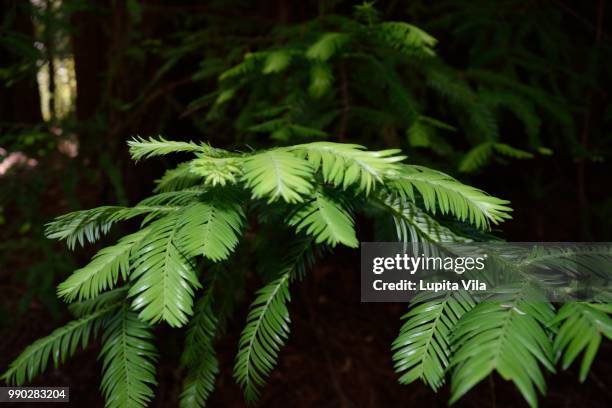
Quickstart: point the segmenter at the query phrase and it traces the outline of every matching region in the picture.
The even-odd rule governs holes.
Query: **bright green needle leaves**
[[[182,326],[187,323],[193,312],[193,297],[195,291],[200,285],[194,269],[194,265],[184,252],[180,241],[182,220],[181,215],[172,215],[159,220],[151,225],[151,231],[140,245],[132,267],[134,268],[130,278],[134,282],[129,291],[129,295],[134,297],[132,307],[139,312],[139,319],[153,323],[163,320],[174,327]]]
[[[513,381],[531,407],[537,407],[537,398],[536,389],[544,394],[546,387],[541,365],[554,373],[552,347],[548,326],[554,317],[554,309],[549,302],[526,301],[520,299],[520,292],[508,295],[505,301],[488,301],[479,304],[462,318],[453,334],[453,342],[455,350],[451,363],[453,368],[451,389],[452,393],[450,403],[456,401],[485,377],[495,371],[504,379]]]
[[[333,247],[340,243],[352,248],[356,248],[359,244],[355,233],[354,222],[350,213],[338,200],[323,192],[317,192],[312,200],[303,206],[289,219],[288,224],[296,227],[297,232],[303,231],[315,238],[315,242],[319,244],[325,243]]]
[[[289,203],[304,202],[304,196],[309,194],[312,190],[312,180],[314,173],[308,162],[286,151],[278,149],[255,154],[246,158],[243,165],[245,185],[251,189],[254,198],[266,197],[270,203],[280,198]]]
[[[359,191],[369,194],[377,182],[382,182],[385,178],[397,176],[399,169],[397,163],[403,160],[405,156],[399,155],[400,150],[394,149],[379,151],[367,151],[363,146],[352,144],[346,144],[327,142],[316,142],[307,144],[299,145],[290,148],[298,155],[307,159],[316,170],[320,170],[325,182],[346,189],[350,186],[357,187]]]
[[[563,305],[559,311],[557,316],[552,324],[561,323],[553,344],[554,354],[561,362],[563,369],[567,369],[583,351],[584,352],[580,368],[579,378],[581,382],[585,381],[590,368],[603,337],[612,339],[612,305],[603,303],[574,302]]]
[[[241,335],[238,352],[234,368],[234,375],[238,383],[243,387],[247,401],[253,402],[258,398],[259,390],[265,382],[265,377],[269,375],[276,363],[279,349],[284,345],[289,333],[289,312],[287,307],[290,297],[288,288],[290,273],[286,271],[281,277],[271,282],[259,291],[255,300],[251,306],[246,325]]]
[[[244,213],[242,207],[229,197],[222,194],[212,195],[209,200],[191,205],[185,209],[181,221],[181,231],[178,238],[183,253],[190,257],[202,255],[212,261],[217,262],[227,259],[238,243],[239,237],[244,221]]]
[[[141,229],[98,251],[89,264],[77,270],[58,287],[58,294],[68,302],[81,301],[71,308],[77,319],[27,347],[2,377],[8,382],[22,384],[43,371],[52,357],[57,365],[102,330],[102,389],[108,407],[144,407],[154,398],[156,352],[152,328],[163,321],[172,327],[189,326],[185,349],[187,373],[180,402],[183,407],[203,407],[212,390],[219,366],[212,346],[234,298],[210,288],[195,306],[202,274],[205,282],[211,263],[231,262],[235,251],[249,248],[238,245],[243,234],[264,231],[258,223],[273,223],[273,227],[295,232],[299,250],[286,255],[293,259],[270,260],[276,265],[252,304],[240,340],[233,374],[250,402],[255,401],[267,378],[276,365],[279,354],[289,334],[289,281],[304,274],[318,248],[342,245],[355,249],[359,245],[353,212],[376,200],[385,217],[394,218],[400,239],[407,240],[414,236],[430,242],[463,239],[436,221],[436,212],[447,214],[481,229],[508,217],[506,203],[434,170],[399,163],[406,158],[397,149],[370,151],[359,145],[327,142],[316,142],[247,153],[231,153],[202,143],[170,141],[160,138],[131,140],[130,149],[135,160],[178,152],[192,153],[194,158],[168,171],[158,182],[156,193],[132,207],[107,206],[67,214],[47,225],[48,237],[66,240],[70,246],[98,240],[120,221],[142,217]],[[404,384],[419,378],[438,389],[447,370],[454,369],[453,388],[456,399],[482,378],[461,374],[463,367],[479,363],[471,353],[470,345],[478,335],[463,323],[474,311],[458,299],[426,300],[410,312],[394,346],[396,367]],[[526,380],[500,362],[482,372],[495,370],[514,380],[531,402],[531,383],[540,388],[539,376]],[[310,51],[316,64],[333,57],[325,47],[340,46],[345,37],[328,37]],[[590,365],[601,334],[596,334],[586,343],[559,343],[559,349],[585,350],[585,364]],[[223,271],[223,286],[238,287],[231,279],[244,279],[244,270]],[[267,61],[270,75],[283,69],[287,56],[277,55]],[[455,343],[466,358],[456,363],[451,349]],[[525,359],[530,368],[541,355],[529,348],[534,357]],[[211,299],[214,292],[221,297],[217,310]],[[494,341],[488,332],[479,342]],[[253,212],[257,223],[246,222]],[[461,334],[456,344],[452,332]],[[516,330],[531,323],[517,323]]]
[[[137,318],[137,314],[130,311],[126,304],[108,322],[105,328],[100,355],[103,371],[101,386],[102,391],[106,399],[106,408],[118,408],[131,407],[135,408],[146,407],[155,395],[152,386],[157,384],[155,378],[157,351],[153,343],[154,336],[150,327]]]
[[[443,295],[424,293],[419,298],[412,302],[410,311],[402,317],[405,321],[400,330],[400,334],[393,343],[392,348],[395,352],[393,356],[396,372],[400,375],[399,382],[403,384],[409,384],[420,378],[435,391],[441,387],[452,355],[452,334],[455,330],[462,316],[473,308],[475,303],[466,291],[460,291]]]
[[[69,278],[58,286],[58,295],[69,301],[76,299],[90,299],[95,297],[105,290],[113,288],[117,283],[120,275],[125,281],[130,271],[130,258],[133,251],[147,235],[150,229],[145,228],[135,233],[128,235],[123,238],[115,245],[106,247],[100,250],[94,257],[91,262],[84,267],[75,271]]]
[[[415,191],[420,195],[425,210],[434,214],[439,211],[443,214],[450,214],[460,220],[471,224],[480,229],[487,230],[491,224],[497,224],[510,217],[509,213],[511,209],[507,206],[509,202],[489,195],[479,189],[466,185],[443,173],[420,166],[401,165],[399,176],[388,184],[390,190],[405,199],[415,201]]]

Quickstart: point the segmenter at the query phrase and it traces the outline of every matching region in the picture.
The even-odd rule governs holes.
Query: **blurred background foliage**
[[[348,1],[232,0],[214,1],[162,0],[1,0],[0,20],[0,329],[12,328],[25,312],[61,320],[65,313],[55,296],[55,284],[94,253],[68,253],[43,237],[43,224],[60,213],[107,203],[132,204],[145,195],[172,160],[133,165],[124,144],[129,137],[163,135],[171,140],[208,140],[214,145],[242,149],[324,140],[360,143],[372,148],[401,147],[413,162],[432,166],[512,202],[515,217],[496,234],[513,241],[612,241],[611,157],[612,153],[610,87],[612,65],[610,35],[606,28],[612,7],[603,0],[572,2],[545,0],[472,0],[352,2]],[[407,38],[415,47],[400,46]]]

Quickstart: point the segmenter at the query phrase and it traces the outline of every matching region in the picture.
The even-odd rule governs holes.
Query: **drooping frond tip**
[[[239,344],[239,349],[234,368],[234,376],[239,384],[243,387],[247,401],[252,403],[258,398],[260,390],[265,381],[265,377],[271,372],[276,362],[279,350],[286,340],[289,333],[289,313],[287,307],[290,297],[288,288],[290,275],[288,271],[276,280],[270,283],[260,290],[256,299],[251,306],[246,325],[242,333]]]
[[[532,408],[537,407],[537,391],[544,394],[546,387],[542,366],[554,373],[552,349],[548,327],[554,316],[554,310],[551,304],[545,301],[526,301],[523,290],[531,290],[528,285],[522,285],[522,289],[512,293],[507,293],[499,297],[499,301],[491,301],[479,303],[462,318],[453,334],[456,349],[451,360],[453,366],[450,403],[455,402],[494,370],[504,379],[513,381],[525,399]]]
[[[214,297],[211,285],[206,294],[198,300],[194,317],[191,321],[187,333],[184,350],[181,356],[182,363],[187,369],[187,373],[180,398],[180,408],[205,407],[207,399],[213,390],[216,376],[220,370],[213,344],[217,331],[218,320],[213,310]]]
[[[612,305],[608,303],[569,302],[563,305],[551,325],[560,324],[559,330],[554,340],[553,351],[556,358],[561,361],[563,369],[567,369],[582,352],[584,354],[580,365],[579,380],[583,383],[586,379],[603,337],[612,339]]]
[[[399,335],[393,343],[392,348],[395,352],[393,356],[396,372],[400,374],[399,383],[408,384],[420,378],[434,390],[438,390],[443,384],[446,371],[449,366],[453,345],[452,336],[462,316],[472,309],[475,304],[468,293],[464,291],[457,292],[450,292],[443,296],[438,296],[433,299],[431,294],[420,293],[423,300],[417,300],[412,303],[411,310],[402,318],[406,321],[401,327]]]
[[[105,328],[100,355],[103,371],[101,387],[106,399],[106,407],[113,408],[133,407],[135,408],[146,407],[154,397],[153,386],[157,384],[155,378],[157,351],[153,341],[153,332],[147,324],[139,320],[135,312],[129,310],[129,305],[124,305],[108,322]]]
[[[415,192],[420,196],[421,202],[425,209],[434,214],[438,212],[452,215],[459,220],[467,222],[482,230],[490,229],[490,224],[496,224],[510,218],[512,209],[508,207],[509,201],[491,196],[481,190],[462,183],[447,174],[420,166],[410,165],[402,165],[400,176],[387,183],[387,187],[394,193],[407,200],[415,201],[416,197]]]
[[[97,334],[104,320],[112,310],[116,309],[117,305],[109,305],[73,321],[55,330],[47,336],[39,339],[27,347],[11,364],[1,378],[9,384],[21,385],[30,381],[35,377],[46,370],[50,359],[52,359],[55,367],[74,354],[79,346],[86,347],[90,339]]]

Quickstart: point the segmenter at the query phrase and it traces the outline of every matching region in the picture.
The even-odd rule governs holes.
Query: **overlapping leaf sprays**
[[[244,276],[247,271],[222,269],[235,258],[248,255],[238,246],[254,223],[262,235],[268,222],[277,232],[285,228],[292,240],[284,254],[272,260],[274,270],[263,277],[267,281],[253,302],[239,344],[234,370],[236,381],[243,387],[247,401],[255,401],[290,331],[289,303],[291,283],[302,277],[320,247],[359,246],[353,212],[371,207],[376,217],[393,219],[399,239],[433,243],[466,240],[462,233],[437,222],[438,214],[446,215],[482,230],[509,217],[507,203],[442,173],[424,167],[405,164],[398,150],[368,151],[360,145],[318,142],[245,153],[231,152],[196,143],[176,142],[160,139],[133,139],[129,144],[135,160],[177,152],[190,152],[196,157],[170,170],[159,180],[155,194],[132,207],[107,206],[63,215],[48,225],[48,236],[64,240],[71,246],[95,241],[120,221],[142,216],[141,229],[100,250],[93,260],[58,286],[58,295],[70,303],[76,319],[27,347],[2,376],[8,383],[23,384],[45,370],[50,358],[57,365],[102,332],[102,388],[108,407],[143,406],[154,397],[156,349],[152,329],[159,323],[188,328],[182,363],[187,373],[180,401],[182,406],[203,406],[213,387],[218,368],[213,341],[222,333],[233,296],[222,296],[237,276]],[[583,378],[603,336],[610,337],[610,310],[606,304],[576,304],[563,307],[557,319],[551,304],[526,302],[527,285],[494,302],[476,303],[466,291],[440,298],[427,296],[417,299],[392,349],[402,384],[421,378],[435,389],[442,385],[446,372],[451,372],[454,401],[494,370],[515,383],[532,406],[537,403],[534,387],[545,390],[540,364],[552,370],[555,359],[562,358],[565,367],[584,349]],[[578,334],[588,329],[588,336],[582,341]]]
[[[132,207],[107,206],[63,215],[47,226],[48,237],[65,240],[71,246],[95,241],[110,230],[115,223],[142,216],[141,228],[98,252],[89,264],[78,270],[58,287],[58,295],[72,304],[76,320],[29,346],[10,366],[3,378],[10,383],[22,384],[46,369],[50,357],[57,364],[73,354],[79,345],[86,346],[91,338],[102,332],[103,390],[108,406],[142,406],[153,397],[156,353],[152,328],[163,321],[173,327],[188,327],[184,364],[188,371],[181,403],[185,406],[202,406],[212,389],[217,366],[213,346],[221,313],[215,289],[222,286],[225,273],[213,268],[231,258],[249,225],[245,220],[280,214],[282,222],[295,238],[288,255],[277,260],[276,272],[258,294],[252,306],[240,343],[235,368],[235,377],[244,388],[247,400],[255,400],[289,332],[289,285],[312,260],[316,247],[358,246],[353,211],[370,204],[383,211],[380,216],[391,216],[419,239],[434,240],[437,231],[453,237],[455,233],[435,222],[435,213],[447,214],[483,229],[508,217],[507,203],[436,171],[401,163],[404,159],[397,150],[369,151],[358,145],[318,142],[243,154],[216,149],[204,144],[168,141],[159,139],[132,139],[130,149],[135,160],[176,152],[191,152],[195,158],[170,170],[159,180],[155,194]],[[202,260],[210,267],[200,268],[197,263]],[[407,208],[420,212],[416,218]]]

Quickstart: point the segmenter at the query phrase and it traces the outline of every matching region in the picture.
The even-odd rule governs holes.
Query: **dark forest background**
[[[244,149],[303,141],[298,131],[274,138],[254,128],[256,100],[266,94],[279,100],[292,91],[291,72],[278,78],[274,91],[258,86],[239,88],[228,103],[219,102],[225,86],[218,76],[242,61],[246,53],[281,46],[326,27],[307,23],[333,14],[358,20],[354,1],[231,0],[225,1],[147,0],[0,0],[0,347],[0,367],[2,371],[24,346],[67,319],[66,307],[55,297],[55,285],[92,256],[96,248],[72,251],[43,237],[44,224],[64,212],[106,204],[133,204],[151,192],[156,178],[175,162],[170,159],[133,163],[125,145],[131,136],[158,136],[176,140],[207,140],[214,146]],[[337,71],[339,107],[324,99],[337,116],[317,123],[327,140],[361,143],[371,148],[401,147],[411,160],[448,172],[463,181],[512,202],[513,218],[493,232],[508,241],[612,241],[612,171],[611,38],[612,4],[604,0],[572,1],[468,0],[374,2],[377,19],[411,22],[437,39],[438,77],[424,75],[433,90],[449,90],[446,99],[425,88],[417,70],[404,69],[400,78],[424,118],[434,117],[445,123],[427,122],[423,135],[410,123],[380,114],[397,108],[397,101],[381,103],[378,114],[358,110],[358,90],[377,78],[359,78],[359,67],[348,64]],[[358,253],[342,250],[315,269],[296,293],[291,308],[295,326],[262,398],[261,406],[446,406],[448,390],[435,394],[422,385],[400,386],[393,371],[389,347],[398,329],[404,305],[359,303]],[[548,396],[541,399],[542,406],[611,406],[612,347],[605,343],[585,385],[578,382],[575,368],[550,378]],[[69,385],[75,406],[102,406],[95,350],[79,353],[70,363],[39,378],[36,385]],[[247,308],[245,303],[219,346],[221,374],[209,406],[243,406],[241,394],[231,378],[232,359]],[[493,377],[460,401],[457,406],[516,406],[524,403],[513,386]],[[164,343],[155,406],[174,406],[180,389],[180,372],[173,363],[181,345]],[[486,107],[484,125],[494,129],[495,141],[517,150],[477,155],[493,142],[473,138],[474,122],[463,123],[466,114]],[[366,238],[372,227],[362,225],[359,234]],[[295,121],[309,121],[306,108]],[[460,100],[461,109],[447,101]]]

